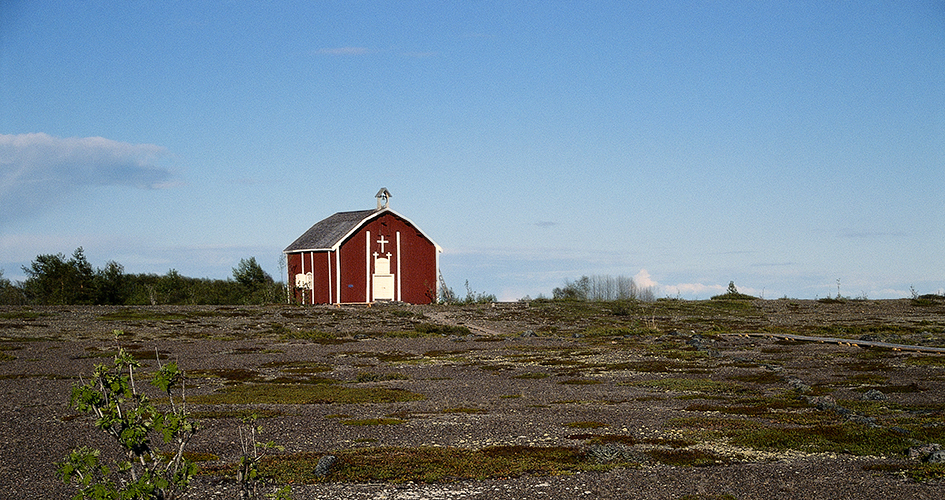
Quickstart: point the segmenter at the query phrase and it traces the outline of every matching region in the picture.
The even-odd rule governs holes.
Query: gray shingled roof
[[[353,229],[357,227],[363,220],[382,210],[359,210],[361,211],[339,212],[317,223],[310,228],[283,251],[287,253],[305,250],[323,250],[331,248]]]

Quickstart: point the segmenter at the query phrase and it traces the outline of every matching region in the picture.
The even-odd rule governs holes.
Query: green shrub
[[[184,379],[175,362],[162,365],[150,382],[167,396],[172,411],[166,413],[157,410],[148,397],[138,392],[135,386],[134,373],[141,366],[130,353],[120,348],[112,366],[97,364],[91,379],[87,382],[73,387],[71,404],[74,408],[95,418],[95,426],[109,435],[123,452],[112,468],[100,463],[101,450],[85,447],[76,448],[61,462],[57,463],[59,475],[64,482],[76,485],[79,491],[74,499],[126,499],[149,498],[171,499],[179,497],[187,488],[197,468],[184,456],[185,447],[197,430],[197,426],[190,418],[183,404],[183,397],[176,399],[172,393]],[[172,450],[164,453],[155,443],[154,436],[158,436]]]

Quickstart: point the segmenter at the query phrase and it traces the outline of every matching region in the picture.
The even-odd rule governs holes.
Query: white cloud
[[[687,298],[705,298],[712,295],[718,295],[727,289],[721,285],[708,285],[701,283],[681,283],[670,285],[662,285],[653,279],[646,269],[641,269],[633,278],[634,282],[641,288],[649,288],[653,289],[655,293],[659,294],[661,290],[665,293],[673,295],[677,294]]]
[[[637,286],[643,288],[656,288],[660,285],[652,279],[649,273],[646,269],[641,269],[632,279]]]
[[[76,138],[57,138],[41,132],[15,135],[0,135],[0,222],[23,217],[55,206],[58,201],[83,186],[123,186],[144,189],[159,189],[173,185],[170,171],[155,164],[168,154],[165,148],[151,144],[131,144],[98,137]]]

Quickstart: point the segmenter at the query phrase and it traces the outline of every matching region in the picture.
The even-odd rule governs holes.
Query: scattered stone
[[[604,463],[618,461],[635,461],[638,459],[632,447],[619,443],[607,443],[605,444],[597,444],[593,445],[588,448],[588,455],[592,457],[599,463]]]
[[[924,462],[929,463],[945,463],[945,450],[937,450],[928,455],[924,460]]]
[[[876,389],[870,389],[864,393],[861,397],[862,400],[867,401],[886,401],[889,399],[887,395],[880,391]]]
[[[812,387],[802,382],[801,380],[792,378],[788,380],[788,385],[794,390],[799,393],[804,394],[810,393],[813,391]]]
[[[867,334],[862,336],[857,340],[864,341],[868,341],[873,342],[880,341],[881,339],[878,335],[872,334]]]
[[[324,476],[328,474],[331,468],[337,460],[337,457],[333,455],[327,455],[320,458],[315,468],[314,473],[317,476]]]
[[[692,336],[689,340],[686,341],[686,344],[693,347],[698,351],[706,351],[707,349],[704,343],[704,338],[700,335],[697,334]]]
[[[913,447],[908,449],[907,454],[910,459],[920,459],[924,460],[934,452],[941,451],[941,446],[937,442]]]
[[[836,401],[831,396],[821,396],[817,397],[812,397],[808,398],[808,402],[820,410],[828,411],[832,411],[841,415],[841,416],[848,417],[854,413],[853,411],[843,407],[836,403]]]
[[[530,330],[526,330],[520,335],[523,337],[537,337],[538,335],[533,330],[529,329]]]
[[[850,412],[846,416],[847,420],[856,423],[867,426],[873,428],[877,428],[882,427],[877,424],[874,417],[868,417],[856,413]]]

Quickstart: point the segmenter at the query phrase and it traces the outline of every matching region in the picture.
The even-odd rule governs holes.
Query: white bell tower
[[[386,187],[382,187],[375,196],[377,200],[377,210],[388,208],[389,204],[389,200],[391,196],[390,192],[388,191]]]

